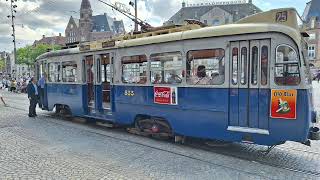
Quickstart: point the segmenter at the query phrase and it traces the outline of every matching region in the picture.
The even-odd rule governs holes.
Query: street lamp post
[[[17,2],[17,0],[10,0],[11,11],[11,15],[10,15],[6,17],[11,18],[12,24],[12,29],[13,35],[12,33],[13,38],[14,48],[14,60],[15,64],[17,61],[17,59],[16,54],[17,56],[16,49],[16,41],[15,30],[14,17],[15,19],[14,13],[16,13],[15,7],[16,9],[17,7],[18,6],[12,3]],[[5,0],[7,1],[9,0]]]

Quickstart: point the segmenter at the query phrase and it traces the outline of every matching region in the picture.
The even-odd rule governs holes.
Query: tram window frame
[[[240,82],[242,85],[246,85],[247,84],[248,68],[248,49],[247,47],[243,47],[241,48],[240,57],[241,55],[240,60],[240,66],[239,70],[240,78]]]
[[[179,51],[175,51],[171,52],[155,53],[150,55],[150,80],[152,84],[181,84],[183,81],[183,60],[182,53]],[[159,74],[161,78],[159,82],[156,82],[156,77],[154,77],[158,74]],[[170,67],[166,66],[167,61],[168,62],[172,62],[171,66],[173,67]],[[157,64],[156,62],[160,62],[160,67],[154,67],[154,65],[158,65]],[[173,62],[178,62],[179,65],[175,65]]]
[[[140,54],[142,55],[123,56],[121,59],[121,64],[122,74],[121,78],[122,83],[127,84],[146,84],[148,80],[147,74],[148,66],[148,59],[146,55],[144,54]],[[137,67],[131,66],[130,68],[130,66],[126,69],[124,67],[129,64],[133,64]],[[130,77],[125,77],[125,70],[129,71],[128,72]],[[131,80],[127,80],[126,82],[125,78],[131,78]],[[130,71],[131,68],[131,73]],[[141,75],[142,73],[142,77]]]
[[[97,63],[96,61],[96,77],[97,75],[96,80],[97,78],[97,82],[99,85],[102,81],[101,80],[101,61],[100,57],[96,59]]]
[[[261,60],[260,65],[261,73],[260,71],[261,77],[261,85],[264,86],[268,85],[269,79],[268,81],[269,77],[269,47],[267,45],[263,45],[261,48],[261,52],[260,56]],[[266,48],[266,52],[265,53],[264,48]]]
[[[238,47],[234,47],[232,50],[232,72],[231,70],[232,74],[232,83],[233,85],[237,85],[238,83],[238,74],[239,58],[239,49]]]
[[[101,59],[100,73],[101,79],[101,83],[112,83],[112,65],[111,67],[112,58],[110,54],[104,54],[100,56],[104,56],[105,56],[105,60],[103,57]]]
[[[67,83],[77,83],[78,81],[78,63],[77,65],[76,61],[65,61],[67,62],[62,62],[61,64],[62,78],[61,76],[62,82]],[[72,75],[67,77],[66,78],[67,72],[67,71],[71,71],[66,68],[68,67],[73,67],[73,69],[71,69],[72,73]],[[69,78],[74,78],[71,81],[66,79]]]
[[[201,49],[191,50],[187,52],[186,69],[187,84],[189,85],[198,86],[213,86],[222,85],[225,83],[226,77],[226,67],[225,63],[226,59],[225,49],[221,48],[215,48],[213,49]],[[214,69],[208,68],[202,63],[206,60],[217,61],[216,64],[212,63],[213,67],[218,65],[218,69]],[[201,63],[198,63],[197,67],[195,69],[195,65],[191,65],[192,61],[196,61],[194,60],[199,61],[199,59]],[[218,80],[218,82],[213,81],[212,77],[215,73],[215,80]],[[204,69],[205,71],[205,75],[201,74]],[[205,76],[200,79],[199,80],[199,76]],[[206,53],[206,56],[203,54],[200,53]],[[202,69],[200,71],[200,65]],[[209,70],[209,74],[208,76],[208,72]],[[207,64],[205,65],[208,65],[208,61]],[[212,53],[212,55],[209,54]]]
[[[48,63],[48,82],[51,83],[62,82],[61,79],[62,79],[61,74],[61,63],[59,62],[52,62]],[[55,68],[51,71],[52,64],[56,65],[55,66]],[[54,77],[54,79],[51,78]]]
[[[257,46],[253,46],[251,49],[251,76],[251,80],[250,80],[252,85],[257,85],[258,83],[258,72],[259,56],[259,48]],[[256,52],[254,51],[254,47],[256,51],[257,50]]]
[[[285,44],[281,44],[277,46],[276,51],[276,55],[275,59],[276,59],[275,63],[274,80],[275,83],[280,86],[296,86],[300,85],[301,81],[301,74],[300,65],[301,67],[299,55],[296,50],[296,49],[289,45]],[[281,62],[277,60],[281,57],[278,56],[280,46],[281,47],[285,47],[292,51],[290,51],[287,56],[283,55]],[[290,62],[289,55],[290,52],[293,52],[296,60]],[[293,69],[297,69],[295,73],[290,73],[287,71],[293,70]],[[278,76],[280,72],[280,75],[281,73],[283,77]],[[278,69],[282,69],[282,72],[278,71]],[[297,76],[291,76],[291,77],[288,75],[299,75]],[[287,60],[284,59],[287,58]]]

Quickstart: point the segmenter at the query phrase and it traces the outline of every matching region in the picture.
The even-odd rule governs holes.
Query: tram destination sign
[[[154,87],[154,102],[155,104],[172,105],[178,105],[178,92],[177,87],[170,87],[160,86],[158,87]]]
[[[296,119],[297,113],[296,114],[297,98],[297,90],[272,90],[271,93],[271,117],[277,119]]]
[[[115,45],[115,41],[106,41],[102,43],[102,48],[107,48],[116,46]]]

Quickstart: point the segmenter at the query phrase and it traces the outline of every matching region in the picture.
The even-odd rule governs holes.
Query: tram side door
[[[239,41],[230,43],[230,76],[229,121],[229,125],[228,130],[233,131],[268,134],[269,122],[269,99],[270,95],[269,84],[269,74],[270,40],[269,39],[265,40]]]
[[[113,70],[112,66],[113,62],[113,53],[103,53],[105,54],[100,54],[96,56],[96,62],[97,68],[96,66],[97,71],[96,78],[97,76],[96,93],[96,107],[99,111],[103,113],[106,112],[111,112],[112,83],[113,81]]]
[[[93,111],[95,108],[95,89],[94,84],[95,80],[94,73],[94,59],[93,55],[91,55],[85,57],[85,69],[86,77],[87,95],[86,93],[87,101],[88,111],[89,113]]]

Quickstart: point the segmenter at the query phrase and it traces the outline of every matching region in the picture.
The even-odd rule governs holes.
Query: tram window
[[[150,56],[151,60],[151,82],[154,84],[180,84],[182,81],[183,76],[182,75],[182,54],[179,52],[170,52],[168,53],[163,53],[153,54]]]
[[[298,57],[296,51],[291,47],[287,45],[281,45],[277,47],[277,54],[275,68],[275,80],[276,84],[281,85],[299,85],[301,81],[300,74]]]
[[[244,85],[247,83],[247,70],[248,56],[248,52],[246,47],[242,47],[244,48],[241,48],[241,52],[240,67],[239,69],[240,73],[240,82],[243,86]]]
[[[101,83],[101,66],[100,68],[101,61],[99,57],[97,60],[96,58],[97,64],[96,62],[97,76],[97,83]]]
[[[48,73],[48,81],[51,82],[60,82],[60,68],[61,70],[60,63],[58,62],[52,62],[54,63],[49,63],[48,70],[49,68]]]
[[[252,62],[251,69],[251,84],[253,85],[257,85],[258,75],[258,69],[259,55],[259,51],[257,47],[255,45],[252,49],[252,57],[251,64]]]
[[[267,46],[263,46],[261,49],[261,85],[267,85],[268,83],[268,57],[269,59],[268,54],[268,48]]]
[[[225,77],[225,51],[222,49],[210,49],[208,50],[197,50],[189,51],[187,54],[187,83],[191,85],[220,85],[224,83]]]
[[[108,54],[107,55],[103,55],[102,57],[101,66],[101,78],[102,82],[106,82],[110,83],[111,81],[111,68],[110,61],[109,57],[110,58]]]
[[[147,59],[146,55],[137,55],[135,56],[130,56],[122,57],[122,81],[123,83],[136,84],[145,84],[147,81],[147,74],[146,76],[147,70]]]
[[[232,83],[233,85],[237,85],[238,81],[238,56],[239,58],[238,52],[238,48],[233,48],[232,53]]]
[[[63,62],[62,65],[62,81],[65,82],[77,82],[77,66],[76,62]]]

